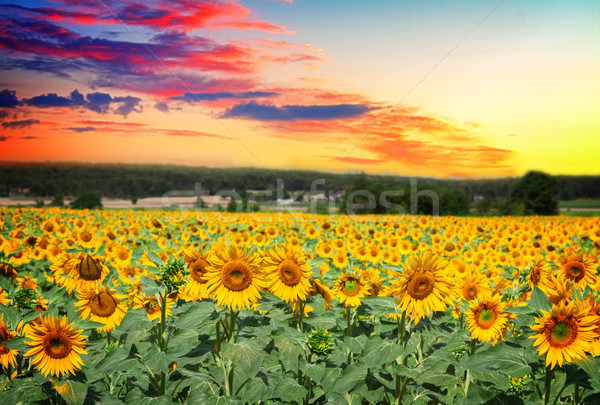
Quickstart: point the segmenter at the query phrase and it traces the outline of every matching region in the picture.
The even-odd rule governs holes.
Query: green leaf
[[[403,347],[394,341],[384,340],[378,335],[373,335],[368,338],[365,344],[365,349],[361,357],[363,362],[370,368],[376,368],[386,363],[394,362],[403,352]]]
[[[145,394],[140,390],[140,389],[136,388],[128,392],[125,402],[145,405],[163,405],[172,404],[172,398],[168,395],[164,395],[157,397],[151,397]]]
[[[476,352],[471,356],[461,361],[460,365],[465,368],[485,372],[499,372],[510,376],[519,377],[531,373],[531,368],[528,364],[526,354],[523,348],[514,347],[505,343],[503,344],[498,344],[486,350]]]
[[[147,250],[147,255],[148,257],[158,269],[160,269],[163,264],[163,262],[162,260],[157,254],[150,250]]]
[[[245,341],[237,343],[224,342],[222,349],[222,355],[225,360],[230,360],[235,368],[243,373],[248,377],[254,377],[259,371],[263,361],[264,355],[263,351],[248,341]]]
[[[286,333],[280,332],[275,336],[274,343],[278,350],[282,354],[280,358],[285,369],[295,371],[298,369],[298,359],[304,355],[304,349],[301,345],[294,342],[290,339]]]
[[[552,305],[548,300],[547,296],[535,285],[529,301],[529,306],[536,311],[540,311],[542,310],[547,311],[551,311]]]
[[[208,301],[201,301],[197,302],[193,302],[185,304],[182,307],[183,312],[179,314],[174,314],[174,320],[171,325],[175,328],[180,329],[194,331],[198,330],[200,326],[208,322],[215,323],[210,317],[215,313],[214,304]]]
[[[71,380],[55,381],[53,380],[54,387],[68,405],[79,405],[83,404],[87,394],[88,387],[83,383]]]
[[[142,286],[142,290],[146,295],[148,297],[153,296],[151,295],[157,296],[162,292],[162,288],[160,284],[155,280],[154,279],[147,276],[142,275],[140,280]]]
[[[350,392],[354,389],[365,384],[365,380],[367,376],[368,368],[361,364],[355,363],[347,366],[340,374],[336,379],[333,385],[333,392],[344,394]]]
[[[362,302],[371,310],[366,312],[373,315],[386,314],[397,314],[398,310],[395,301],[393,297],[362,297]]]
[[[326,330],[333,329],[337,325],[335,313],[331,310],[326,311],[322,312],[313,311],[314,313],[310,313],[309,317],[304,320],[304,324],[305,323],[317,329],[322,329]]]
[[[241,389],[239,393],[245,403],[252,404],[257,404],[262,401],[265,401],[265,399],[270,398],[270,388],[261,378],[255,377],[246,383]]]
[[[273,375],[271,378],[274,386],[273,393],[273,398],[278,398],[284,403],[291,403],[295,402],[298,403],[301,398],[305,397],[307,391],[305,387],[298,384],[296,380],[291,378],[287,374],[282,376],[277,375]]]

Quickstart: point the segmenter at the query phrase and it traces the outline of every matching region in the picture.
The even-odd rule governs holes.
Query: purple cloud
[[[272,105],[262,104],[252,101],[247,103],[242,103],[229,108],[223,113],[222,118],[237,118],[273,121],[317,120],[329,120],[350,118],[362,115],[371,109],[369,106],[361,104],[312,105],[287,105],[279,107]]]

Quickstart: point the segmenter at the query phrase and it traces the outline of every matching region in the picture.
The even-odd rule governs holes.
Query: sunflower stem
[[[346,309],[347,327],[347,335],[348,337],[352,337],[352,329],[353,325],[352,320],[352,309],[353,308],[349,307]],[[348,347],[347,352],[348,350],[347,357],[347,364],[351,364],[353,360],[353,356],[352,353]]]
[[[398,343],[401,344],[403,343],[404,333],[405,329],[406,315],[406,311],[403,311],[401,318],[401,319],[398,324]]]
[[[236,336],[237,336],[235,332],[237,315],[238,315],[238,312],[231,309],[230,315],[229,336],[229,340],[232,344],[236,342]]]
[[[297,318],[297,329],[301,332],[303,332],[303,319],[304,313],[305,303],[303,300],[299,300],[299,308]]]
[[[573,403],[574,405],[578,405],[580,400],[579,397],[580,397],[579,392],[579,385],[577,384],[574,385],[574,390]]]
[[[468,392],[471,381],[471,369],[468,369],[466,372],[464,391],[465,400],[466,399],[468,398]],[[469,353],[469,356],[472,356],[474,354],[476,347],[476,341],[477,340],[473,339],[471,341],[471,345]]]
[[[107,331],[107,347],[111,344],[112,340],[111,337],[111,331]]]
[[[545,405],[549,404],[550,399],[551,387],[552,378],[553,374],[553,370],[549,364],[546,368],[545,379],[545,389],[544,393],[543,404]]]

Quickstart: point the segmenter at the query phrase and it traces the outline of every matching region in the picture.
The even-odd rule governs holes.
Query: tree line
[[[379,176],[356,173],[337,174],[303,170],[284,170],[249,168],[216,168],[163,165],[58,163],[0,163],[0,196],[22,193],[34,197],[54,197],[58,201],[65,196],[75,197],[90,193],[104,197],[130,199],[135,202],[140,198],[158,196],[173,190],[191,191],[200,183],[203,193],[212,194],[224,190],[235,190],[245,199],[249,191],[270,191],[273,199],[281,196],[277,194],[278,181],[282,181],[285,188],[284,199],[296,191],[308,192],[314,180],[324,179],[318,188],[318,192],[330,197],[344,195],[339,202],[343,210],[347,208],[347,197],[355,190],[366,190],[374,196],[376,201],[373,207],[360,195],[355,194],[352,202],[359,212],[372,213],[394,212],[387,204],[381,204],[381,196],[383,192],[397,191],[386,197],[386,201],[402,206],[409,212],[414,192],[411,187],[415,179],[398,176]],[[481,215],[490,213],[505,214],[554,213],[557,209],[556,200],[589,199],[600,199],[600,176],[551,176],[538,172],[531,172],[519,178],[482,179],[478,180],[457,180],[422,178],[416,179],[418,190],[431,190],[439,196],[439,214],[464,215],[474,212]],[[416,201],[419,213],[430,213],[434,202],[431,198],[419,195]]]

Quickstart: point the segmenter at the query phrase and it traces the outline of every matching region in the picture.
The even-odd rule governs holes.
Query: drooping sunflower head
[[[370,287],[367,282],[356,269],[355,272],[350,273],[346,272],[342,273],[334,283],[333,290],[334,295],[338,298],[343,305],[355,307],[361,305],[361,298],[370,295]]]
[[[204,277],[208,286],[208,295],[220,305],[229,307],[234,310],[239,309],[249,308],[260,299],[260,291],[267,287],[260,267],[261,260],[252,250],[232,246],[227,249],[223,247],[218,247],[210,261]]]
[[[396,279],[392,280],[391,287],[388,291],[390,295],[395,296],[400,311],[407,311],[413,318],[415,323],[426,316],[430,315],[434,311],[442,311],[454,300],[454,281],[449,275],[446,263],[436,255],[430,253],[414,255]]]
[[[31,362],[45,376],[48,374],[60,377],[60,375],[73,374],[84,365],[79,354],[86,354],[84,347],[88,344],[83,341],[87,336],[82,335],[82,330],[73,327],[73,323],[69,324],[65,315],[62,319],[41,316],[40,323],[32,326],[28,336],[31,340],[24,342],[32,348],[25,354],[25,358],[32,358]]]
[[[120,324],[126,312],[126,307],[123,302],[127,297],[123,295],[116,294],[114,290],[107,287],[93,290],[87,290],[77,295],[79,300],[74,305],[81,308],[79,316],[84,319],[89,319],[95,322],[103,323],[105,327],[99,327],[97,331],[103,331],[107,332],[113,329]]]
[[[531,287],[534,285],[539,286],[549,282],[549,275],[551,271],[549,264],[545,261],[543,257],[537,257],[533,262],[530,269],[528,280]]]
[[[480,298],[477,302],[473,302],[467,312],[466,317],[468,324],[467,329],[471,331],[473,338],[483,342],[491,342],[496,343],[502,338],[504,329],[508,320],[508,314],[504,311],[504,307],[499,294],[491,295],[487,293]]]
[[[108,267],[103,262],[101,258],[87,254],[80,254],[76,263],[73,263],[70,267],[69,280],[64,281],[68,291],[71,291],[75,289],[83,291],[84,290],[97,288],[102,282],[109,272]]]
[[[17,275],[17,270],[9,263],[4,262],[0,262],[0,276],[10,279],[14,279]]]
[[[536,318],[536,324],[530,327],[536,334],[530,337],[536,339],[533,346],[538,346],[539,356],[546,355],[546,364],[554,368],[557,363],[560,367],[565,362],[584,358],[591,347],[590,342],[599,336],[595,331],[599,316],[589,315],[589,309],[582,305],[577,305],[572,301],[567,303],[563,301],[558,306],[553,305],[551,312],[542,311],[543,317]]]
[[[309,279],[311,275],[308,267],[306,264],[307,260],[302,251],[301,247],[293,245],[287,245],[282,247],[274,247],[267,251],[264,258],[263,269],[265,274],[265,278],[269,291],[289,303],[301,301],[305,301],[310,292],[311,286]]]

